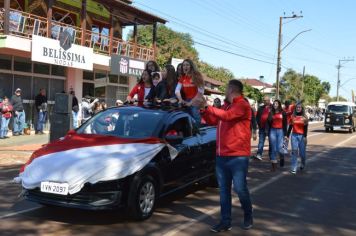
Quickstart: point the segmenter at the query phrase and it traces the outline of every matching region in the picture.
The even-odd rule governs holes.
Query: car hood
[[[172,147],[156,138],[140,139],[123,139],[115,137],[95,135],[90,135],[74,134],[69,137],[65,137],[61,140],[56,141],[49,144],[36,151],[16,180],[21,182],[23,187],[27,189],[32,189],[40,186],[42,182],[68,183],[69,187],[69,194],[73,194],[80,191],[86,182],[93,183],[124,178],[144,168],[164,147],[168,146],[172,160],[177,155],[177,151]]]

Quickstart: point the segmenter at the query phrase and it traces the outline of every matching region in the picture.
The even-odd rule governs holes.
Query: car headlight
[[[328,118],[327,117],[326,122],[330,122],[330,118]]]
[[[345,119],[345,123],[349,123],[351,121],[349,119]]]

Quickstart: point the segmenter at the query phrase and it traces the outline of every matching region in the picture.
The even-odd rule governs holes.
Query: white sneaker
[[[256,159],[260,160],[261,162],[262,160],[262,155],[261,154],[257,154],[256,157]]]

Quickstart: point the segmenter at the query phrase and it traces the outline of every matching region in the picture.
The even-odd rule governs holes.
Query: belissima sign
[[[32,61],[34,61],[69,67],[93,71],[93,58],[94,54],[92,48],[85,47],[73,44],[72,44],[70,36],[65,30],[60,36],[60,40],[56,40],[48,38],[35,35],[32,35],[32,52],[31,57]]]

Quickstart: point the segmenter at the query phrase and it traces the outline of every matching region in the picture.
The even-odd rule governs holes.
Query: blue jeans
[[[262,155],[264,147],[265,140],[267,136],[265,132],[265,128],[259,128],[259,138],[258,149],[257,154],[258,154]],[[271,155],[271,151],[272,153],[270,139],[268,139],[269,143],[269,158]]]
[[[187,112],[191,115],[195,122],[198,128],[199,127],[201,126],[201,117],[199,107],[191,106],[187,108]]]
[[[24,128],[25,120],[25,112],[23,111],[21,112],[16,112],[19,114],[15,115],[14,119],[13,128],[13,133],[22,133]]]
[[[292,153],[291,154],[291,169],[292,171],[296,171],[298,166],[298,152],[299,150],[299,155],[301,158],[301,165],[304,167],[306,163],[306,146],[304,137],[302,134],[298,134],[292,133],[291,138]]]
[[[79,127],[78,120],[78,112],[76,112],[72,111],[73,123],[73,129],[75,129]]]
[[[238,196],[243,210],[245,215],[252,215],[252,205],[246,179],[247,173],[248,173],[249,157],[224,157],[216,156],[216,175],[219,186],[220,194],[221,220],[222,223],[227,224],[231,224],[231,206],[232,208],[231,187],[233,182],[233,187]]]
[[[271,146],[270,146],[272,150],[271,153],[270,159],[272,163],[277,163],[277,153],[279,153],[281,159],[282,158],[285,156],[282,153],[282,149],[283,145],[284,137],[283,129],[281,129],[271,128],[270,131],[269,138]]]
[[[42,133],[44,125],[46,120],[47,112],[45,111],[39,111],[38,114],[37,126],[37,130],[36,130],[37,132],[41,131]]]
[[[6,118],[2,116],[1,117],[1,121],[0,136],[1,138],[7,136],[8,131],[8,127],[10,119],[11,118]]]

